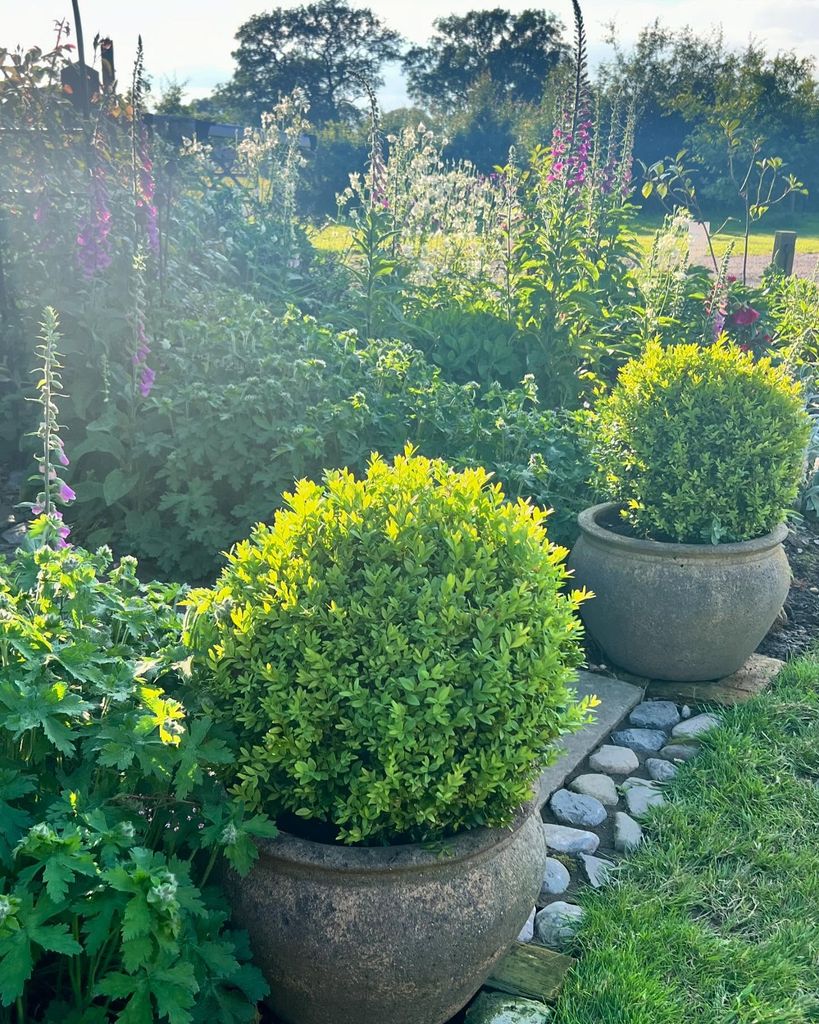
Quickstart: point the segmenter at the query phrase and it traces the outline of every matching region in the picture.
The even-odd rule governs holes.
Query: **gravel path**
[[[794,275],[809,278],[814,276],[819,280],[819,253],[797,253],[794,262]],[[766,269],[770,263],[770,257],[766,255],[750,255],[748,259],[748,265],[747,284],[759,284]],[[729,262],[729,273],[740,278],[742,271],[742,255],[734,255]],[[698,260],[702,265],[711,266],[710,259],[706,257]]]

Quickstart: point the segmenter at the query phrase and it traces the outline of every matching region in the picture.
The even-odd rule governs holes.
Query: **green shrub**
[[[255,1004],[267,991],[260,973],[250,965],[247,939],[228,930],[228,905],[213,884],[212,868],[225,856],[243,872],[256,854],[251,835],[274,833],[272,824],[258,817],[244,820],[242,807],[226,803],[214,775],[232,760],[231,750],[210,719],[190,716],[174,692],[182,682],[171,662],[180,637],[179,586],[139,583],[133,558],[112,566],[110,551],[53,550],[45,546],[0,563],[0,1008],[0,1020],[97,1024],[170,1020],[180,1024],[218,1020],[238,1024],[256,1019]]]
[[[768,359],[758,361],[734,346],[719,343],[713,346],[679,345],[664,348],[652,342],[640,359],[629,362],[621,371],[616,388],[600,405],[596,452],[604,491],[625,504],[625,516],[642,536],[688,543],[743,541],[764,535],[781,522],[796,493],[801,476],[809,426],[801,390],[783,368],[774,367]]]
[[[462,304],[451,303],[443,306],[430,305],[419,309],[407,323],[404,332],[406,339],[424,352],[428,359],[440,368],[448,379],[463,382],[470,381],[489,382],[496,381],[510,386],[521,380],[527,371],[525,335],[515,324],[492,312]]]
[[[560,540],[571,540],[573,514],[583,505],[590,471],[578,429],[583,415],[543,411],[530,381],[518,389],[481,389],[448,381],[417,351],[397,341],[363,341],[293,312],[277,319],[253,299],[230,293],[216,296],[193,317],[173,320],[167,326],[167,347],[156,359],[156,385],[139,418],[112,400],[90,427],[70,431],[78,533],[89,545],[105,542],[159,566],[163,575],[198,581],[211,576],[220,554],[248,532],[256,522],[270,519],[282,493],[303,477],[318,477],[324,468],[346,466],[362,472],[372,449],[391,457],[412,441],[426,456],[446,458],[461,465],[481,464],[496,472],[510,494],[557,506]]]
[[[271,527],[262,524],[236,548],[214,589],[194,591],[188,636],[202,685],[209,690],[219,713],[242,727],[243,743],[235,792],[252,807],[332,823],[344,843],[434,838],[479,825],[502,825],[528,796],[553,738],[583,721],[585,706],[572,704],[567,686],[580,659],[578,606],[582,593],[563,593],[565,551],[548,544],[542,511],[524,503],[510,504],[481,468],[456,473],[444,464],[406,452],[389,465],[374,455],[363,480],[344,470],[327,473],[324,486],[302,480]]]

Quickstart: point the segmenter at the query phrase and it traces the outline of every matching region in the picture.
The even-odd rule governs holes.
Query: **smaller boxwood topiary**
[[[648,345],[643,355],[625,365],[611,394],[599,404],[598,434],[594,450],[602,489],[624,505],[624,515],[640,536],[686,543],[714,543],[750,540],[768,533],[782,521],[798,490],[809,429],[801,388],[782,367],[773,366],[769,359],[756,359],[730,343],[722,342],[704,348],[695,344],[663,347],[656,342]]]
[[[373,455],[363,480],[346,470],[327,472],[324,485],[301,480],[272,525],[257,525],[249,540],[237,544],[215,588],[193,591],[186,633],[198,674],[219,716],[233,720],[242,732],[240,764],[233,792],[251,806],[331,824],[343,843],[432,840],[477,826],[505,825],[532,793],[532,783],[548,759],[551,740],[584,722],[595,701],[573,702],[569,687],[580,658],[578,606],[585,593],[565,591],[564,550],[549,543],[544,526],[545,512],[524,502],[508,503],[483,468],[455,472],[442,461],[422,458],[409,449],[390,464]]]

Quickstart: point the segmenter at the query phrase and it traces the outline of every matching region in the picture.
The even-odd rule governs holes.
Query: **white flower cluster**
[[[424,124],[405,128],[397,135],[387,136],[388,156],[381,171],[382,179],[375,188],[368,175],[352,174],[349,187],[337,197],[340,210],[357,223],[372,194],[392,220],[392,255],[400,260],[410,283],[419,286],[457,282],[459,288],[499,287],[498,268],[509,250],[509,236],[520,219],[515,170],[489,175],[480,174],[470,162],[448,163],[441,154],[446,140],[438,140]]]

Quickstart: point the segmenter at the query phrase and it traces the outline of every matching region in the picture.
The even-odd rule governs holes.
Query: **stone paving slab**
[[[781,660],[754,653],[735,674],[716,681],[694,682],[672,682],[646,679],[647,696],[691,704],[713,703],[722,706],[732,706],[746,701],[768,688],[785,664]]]
[[[599,696],[601,703],[595,710],[595,721],[578,732],[561,738],[557,744],[561,752],[557,760],[543,772],[538,782],[538,805],[542,806],[552,794],[562,787],[566,779],[591,752],[623,721],[643,698],[643,687],[602,675],[580,670],[576,690],[578,699],[592,695]]]

